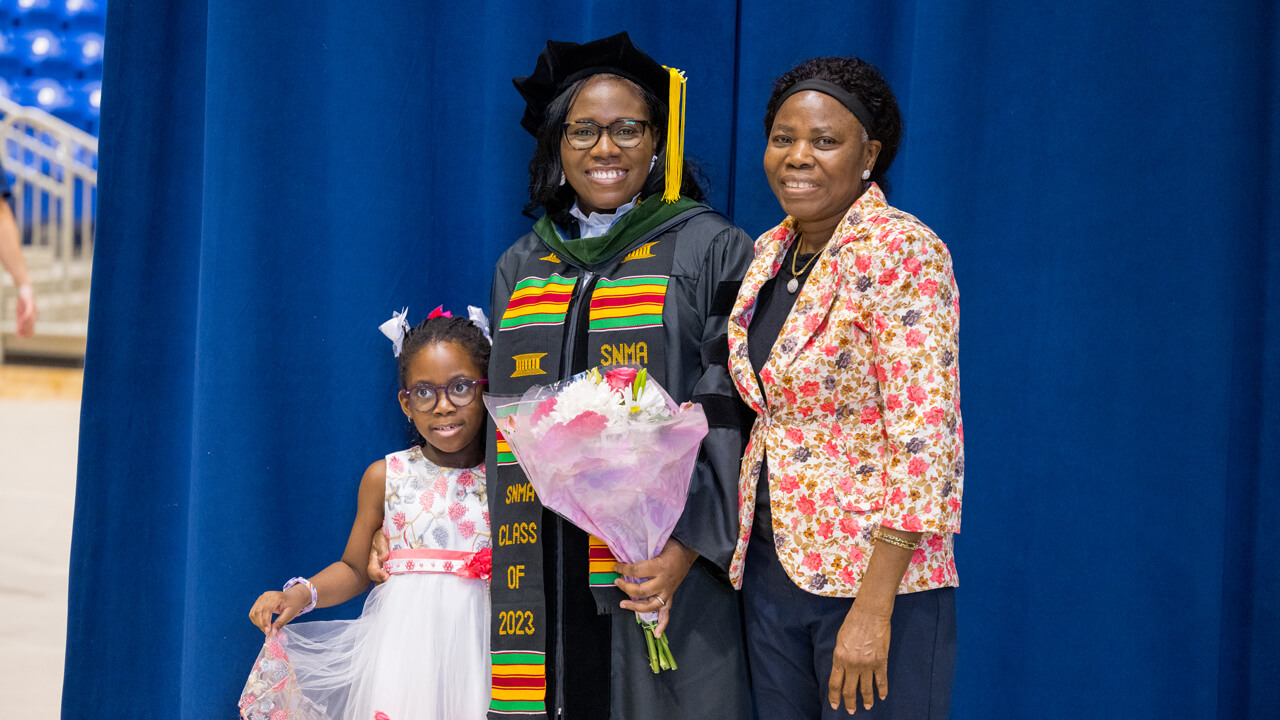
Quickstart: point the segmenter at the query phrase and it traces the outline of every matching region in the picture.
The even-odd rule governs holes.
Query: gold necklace
[[[788,292],[792,294],[796,293],[799,287],[799,283],[798,276],[807,272],[810,267],[821,253],[821,251],[816,252],[806,263],[798,273],[796,269],[796,259],[799,254],[802,238],[802,234],[798,234],[793,244],[795,251],[792,256],[791,267],[792,278],[788,282],[786,286]]]

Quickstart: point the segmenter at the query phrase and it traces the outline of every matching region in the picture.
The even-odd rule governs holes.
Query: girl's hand
[[[262,594],[254,604],[249,613],[249,619],[267,635],[277,631],[298,615],[310,602],[310,591],[303,585],[295,585],[286,591],[269,591]],[[273,614],[279,615],[273,623],[271,619]]]
[[[389,541],[385,529],[380,527],[372,536],[367,571],[368,577],[375,583],[382,583],[390,578],[384,567],[384,563],[389,556]]]
[[[668,539],[662,551],[653,559],[632,564],[620,563],[615,566],[615,571],[626,577],[649,579],[639,583],[633,583],[620,578],[614,584],[633,599],[620,603],[621,608],[643,613],[658,612],[658,620],[654,636],[661,637],[667,625],[675,592],[698,556],[696,552],[688,549],[674,539]]]
[[[857,696],[860,685],[863,706],[867,710],[872,708],[875,698],[872,686],[873,680],[880,700],[884,700],[888,694],[887,671],[887,660],[890,642],[890,615],[867,611],[855,601],[838,632],[833,658],[832,672],[829,681],[829,702],[832,709],[838,709],[842,700],[848,712],[853,715],[858,705]]]

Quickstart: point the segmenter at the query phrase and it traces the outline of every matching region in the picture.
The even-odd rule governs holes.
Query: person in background
[[[0,264],[10,276],[17,291],[16,332],[19,337],[29,337],[33,334],[38,315],[34,290],[22,252],[20,234],[12,210],[12,194],[3,166],[0,164],[0,194],[5,202],[0,202]]]
[[[768,181],[787,217],[756,241],[756,252],[729,321],[730,365],[736,386],[758,415],[741,468],[739,541],[730,573],[742,591],[757,718],[837,718],[853,713],[870,718],[937,720],[947,717],[956,652],[954,534],[959,531],[964,461],[958,374],[958,296],[948,248],[918,219],[889,205],[880,186],[899,146],[902,122],[893,92],[875,67],[857,58],[819,58],[802,63],[777,79],[766,108],[764,165]]]

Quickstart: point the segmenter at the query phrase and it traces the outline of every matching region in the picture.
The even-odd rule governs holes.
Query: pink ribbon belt
[[[439,573],[452,574],[466,578],[490,579],[492,549],[486,547],[478,552],[474,552],[417,548],[391,550],[383,567],[390,575],[412,573]]]

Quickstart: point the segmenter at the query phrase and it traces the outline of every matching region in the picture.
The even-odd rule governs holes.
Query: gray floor
[[[66,400],[4,400],[0,400],[0,718],[42,719],[59,717],[60,711],[67,609],[67,581],[74,499],[79,402]]]

